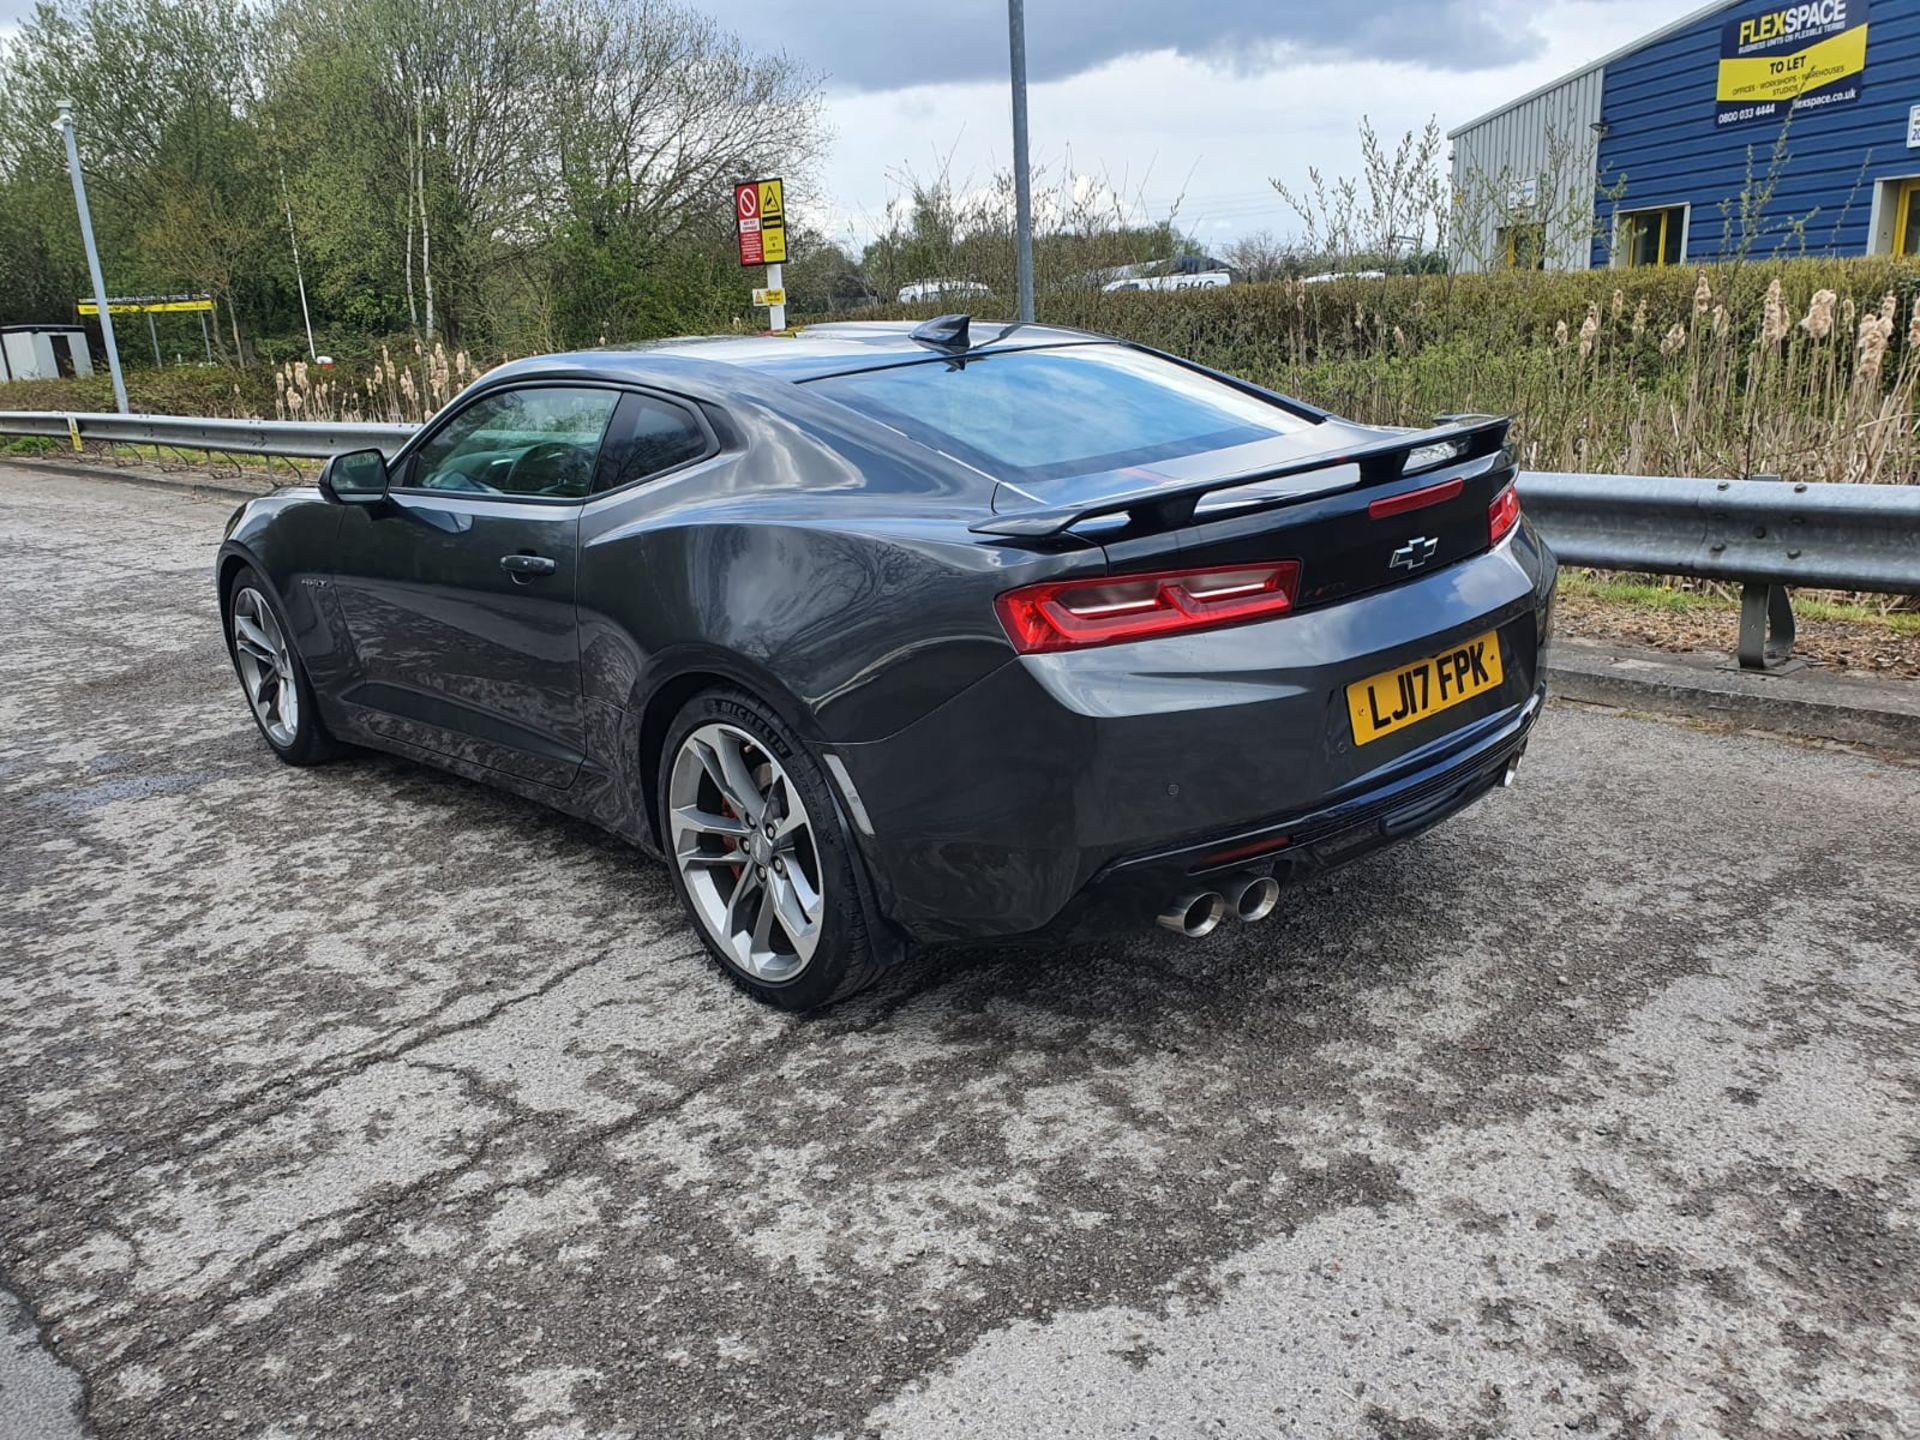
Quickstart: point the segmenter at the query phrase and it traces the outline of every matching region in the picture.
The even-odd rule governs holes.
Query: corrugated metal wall
[[[1585,72],[1453,136],[1453,179],[1457,202],[1453,251],[1456,270],[1499,268],[1504,256],[1496,232],[1512,218],[1534,218],[1548,223],[1546,264],[1553,269],[1578,269],[1587,266],[1598,138],[1592,127],[1602,117],[1603,71]]]
[[[1683,203],[1690,204],[1685,257],[1699,262],[1721,258],[1742,248],[1742,224],[1720,207],[1735,206],[1748,183],[1749,150],[1755,179],[1763,182],[1782,126],[1771,120],[1721,127],[1715,124],[1717,71],[1722,25],[1768,6],[1732,7],[1616,60],[1607,68],[1603,119],[1609,128],[1599,148],[1599,235],[1593,247],[1593,265],[1610,264],[1614,211]],[[1909,108],[1920,103],[1920,0],[1872,0],[1861,99],[1795,115],[1786,129],[1786,157],[1748,253],[1859,254],[1885,246],[1892,220],[1875,214],[1881,180],[1920,175],[1920,150],[1906,147]],[[1624,185],[1617,201],[1606,192],[1614,185]],[[1877,220],[1881,244],[1869,247]]]

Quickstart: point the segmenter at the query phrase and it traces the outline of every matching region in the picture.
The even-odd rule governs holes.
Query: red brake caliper
[[[728,818],[742,818],[737,816],[730,805],[723,798],[720,808],[722,814]],[[741,846],[738,837],[725,837],[730,850],[736,854],[741,853]],[[734,878],[737,886],[744,873],[744,864],[730,866]]]

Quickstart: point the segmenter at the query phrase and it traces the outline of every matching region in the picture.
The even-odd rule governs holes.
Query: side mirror
[[[323,466],[318,482],[322,495],[331,502],[362,505],[380,502],[386,495],[389,478],[386,462],[382,453],[374,448],[332,456]]]

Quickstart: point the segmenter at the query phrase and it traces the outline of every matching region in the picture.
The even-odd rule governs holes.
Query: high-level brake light
[[[1465,479],[1457,478],[1428,487],[1371,501],[1368,508],[1369,517],[1376,519],[1389,518],[1448,501],[1458,497],[1464,489]]]

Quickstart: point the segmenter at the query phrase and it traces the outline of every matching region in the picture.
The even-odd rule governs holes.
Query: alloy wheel
[[[753,735],[717,721],[697,728],[680,744],[669,779],[668,813],[671,853],[700,922],[743,971],[759,980],[777,983],[796,977],[812,959],[820,940],[825,909],[818,847],[811,819],[793,783],[777,759]]]
[[[261,593],[246,586],[234,593],[231,622],[237,667],[249,701],[264,732],[274,745],[285,750],[296,742],[299,724],[299,698],[292,654],[274,612]]]

